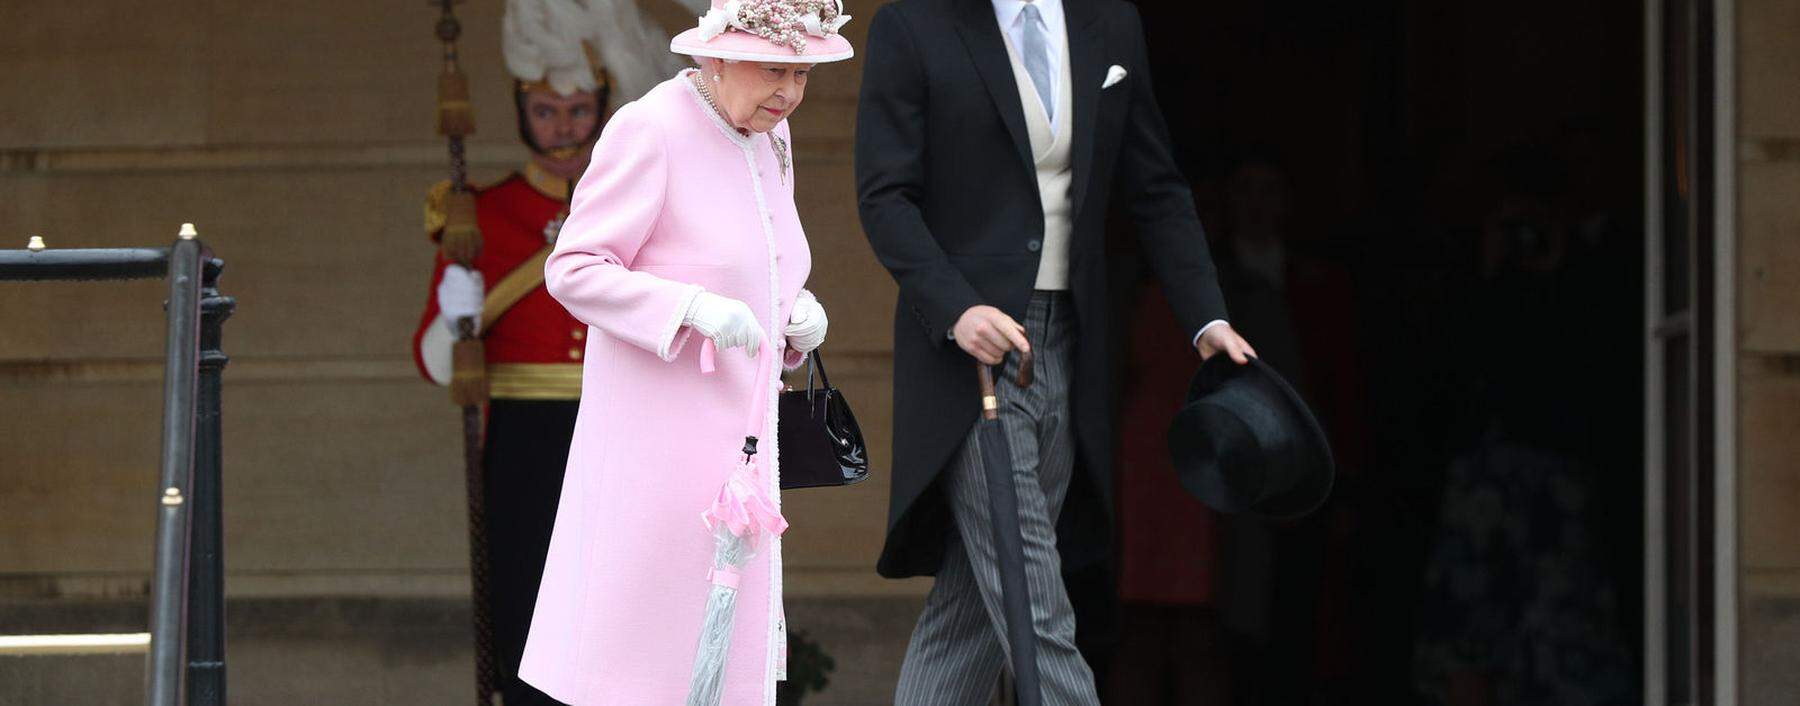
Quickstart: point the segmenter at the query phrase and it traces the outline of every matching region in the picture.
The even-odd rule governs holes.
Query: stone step
[[[313,704],[344,706],[435,706],[471,703],[474,699],[469,607],[455,599],[296,598],[231,600],[227,607],[227,690],[232,706],[287,706]],[[819,644],[837,663],[825,691],[806,696],[806,706],[889,704],[906,642],[921,603],[917,598],[792,599],[787,606],[790,624]],[[0,704],[109,706],[142,704],[146,661],[141,654],[0,657]],[[92,600],[39,600],[0,604],[0,634],[143,632],[147,615],[142,601]]]

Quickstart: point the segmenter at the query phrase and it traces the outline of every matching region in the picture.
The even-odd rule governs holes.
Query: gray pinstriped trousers
[[[1017,358],[1009,355],[1004,381],[997,381],[1000,421],[1011,444],[1032,609],[1044,703],[1051,706],[1098,704],[1093,675],[1075,647],[1075,618],[1061,578],[1054,526],[1071,478],[1075,448],[1070,422],[1069,381],[1074,329],[1072,304],[1065,293],[1039,291],[1033,295],[1024,324],[1036,358],[1033,387],[1022,390],[1009,381],[1017,378]],[[989,703],[1009,654],[978,434],[972,431],[942,479],[957,527],[908,648],[894,700],[898,706],[977,706]]]

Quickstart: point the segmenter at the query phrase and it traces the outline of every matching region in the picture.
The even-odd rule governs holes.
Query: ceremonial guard
[[[637,37],[620,38],[621,18],[638,33],[648,31],[637,17],[620,17],[617,4],[606,0],[510,0],[503,23],[503,52],[510,75],[520,137],[531,153],[524,167],[489,185],[468,187],[474,198],[472,219],[449,181],[440,182],[428,193],[424,224],[433,241],[458,236],[459,219],[480,251],[467,268],[438,251],[428,298],[414,340],[415,360],[425,378],[442,385],[485,387],[487,400],[481,459],[487,564],[486,610],[494,654],[495,684],[508,706],[558,703],[516,678],[549,543],[580,397],[587,326],[570,315],[544,288],[544,262],[567,216],[573,183],[584,171],[602,127],[613,88],[600,51],[607,41],[629,46]],[[480,344],[459,349],[460,321],[473,321]],[[628,65],[626,82],[669,68]]]

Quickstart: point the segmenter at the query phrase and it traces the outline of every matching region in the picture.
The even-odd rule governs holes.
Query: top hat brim
[[[1203,365],[1190,384],[1188,401],[1169,428],[1169,444],[1177,475],[1186,490],[1214,509],[1229,513],[1249,513],[1276,518],[1291,518],[1307,514],[1325,502],[1334,483],[1334,465],[1325,432],[1300,395],[1271,367],[1256,358],[1241,366],[1225,356],[1215,356]],[[1293,446],[1281,461],[1291,466],[1280,470],[1289,477],[1285,488],[1261,498],[1256,488],[1221,465],[1256,461],[1239,458],[1221,459],[1204,434],[1254,435],[1248,425],[1239,415],[1207,400],[1230,384],[1251,386],[1244,392],[1269,403],[1269,412],[1278,416],[1286,434],[1293,436]]]

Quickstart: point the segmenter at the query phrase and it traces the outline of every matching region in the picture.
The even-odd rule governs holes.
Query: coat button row
[[[570,334],[572,339],[577,341],[585,339],[585,329],[573,329]]]
[[[578,360],[581,358],[582,352],[580,348],[570,348],[568,351],[568,357],[572,360]]]
[[[1036,239],[1032,239],[1026,243],[1026,249],[1030,252],[1038,252],[1041,250],[1042,244],[1040,240]]]

